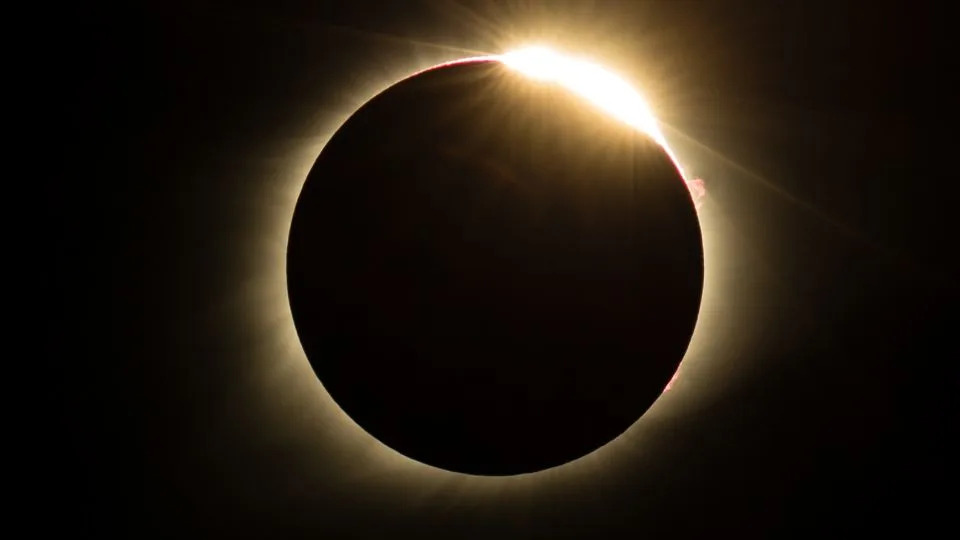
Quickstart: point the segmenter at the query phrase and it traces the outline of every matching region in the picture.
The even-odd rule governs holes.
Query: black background
[[[957,428],[955,318],[958,267],[955,249],[952,101],[948,18],[930,3],[595,2],[223,3],[149,3],[135,9],[84,8],[50,15],[53,52],[47,60],[57,93],[58,138],[69,142],[55,160],[66,165],[50,193],[49,332],[44,341],[58,382],[55,403],[62,423],[42,423],[43,481],[38,500],[57,518],[46,523],[130,534],[365,537],[402,535],[429,538],[672,536],[902,529],[913,534],[947,523],[955,474],[949,443]],[[373,93],[416,68],[470,54],[442,46],[494,52],[533,39],[592,54],[641,84],[661,119],[674,128],[684,165],[706,180],[705,225],[723,246],[721,293],[699,361],[678,384],[672,413],[620,446],[614,459],[515,490],[420,481],[416,472],[387,473],[375,448],[360,456],[308,394],[318,390],[299,367],[278,373],[270,333],[257,291],[269,286],[261,271],[283,249],[257,253],[274,239],[291,183],[332,128]]]

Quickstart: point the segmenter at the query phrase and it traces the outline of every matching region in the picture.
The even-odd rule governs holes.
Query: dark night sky
[[[54,75],[61,90],[65,172],[50,207],[55,238],[49,352],[64,384],[56,400],[66,422],[47,433],[52,488],[42,499],[77,527],[157,536],[240,533],[261,536],[461,538],[603,538],[624,535],[687,536],[711,533],[766,536],[794,531],[921,529],[946,522],[955,469],[947,442],[957,431],[956,304],[958,289],[952,137],[946,18],[923,2],[631,2],[278,2],[155,4],[118,13],[104,9],[65,14],[52,28],[63,46]],[[666,412],[622,443],[609,461],[515,489],[486,483],[483,490],[379,463],[377,449],[357,443],[318,394],[317,383],[275,336],[288,331],[270,300],[283,254],[283,214],[326,135],[373,93],[417,68],[471,54],[456,49],[493,52],[535,39],[603,59],[643,88],[686,166],[707,181],[704,227],[721,247],[710,331]]]

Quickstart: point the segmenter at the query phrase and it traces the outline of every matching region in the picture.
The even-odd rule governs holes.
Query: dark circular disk
[[[288,291],[295,325],[305,353],[322,384],[345,413],[375,438],[412,459],[444,469],[480,475],[504,475],[531,472],[563,464],[599,448],[621,434],[653,404],[679,365],[696,323],[703,283],[703,255],[699,225],[693,202],[674,164],[658,144],[562,88],[527,78],[496,61],[484,60],[437,67],[397,83],[364,105],[334,134],[314,164],[297,202],[290,233],[287,258]]]

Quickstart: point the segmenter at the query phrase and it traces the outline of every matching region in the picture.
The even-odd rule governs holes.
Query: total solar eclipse
[[[395,84],[362,106],[329,140],[310,171],[294,210],[287,252],[287,286],[293,318],[303,349],[321,383],[344,412],[373,437],[409,458],[446,470],[479,475],[510,475],[537,471],[570,462],[610,442],[641,417],[663,391],[684,355],[696,323],[703,285],[703,249],[695,205],[674,160],[659,142],[563,86],[525,74],[496,59],[479,59],[432,68]]]

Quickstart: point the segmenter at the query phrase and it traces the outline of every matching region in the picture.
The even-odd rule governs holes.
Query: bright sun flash
[[[558,84],[579,95],[604,111],[647,135],[660,145],[672,160],[689,190],[695,206],[699,209],[706,194],[703,179],[688,177],[675,154],[669,146],[652,111],[641,94],[622,78],[591,61],[562,54],[543,46],[533,46],[509,52],[498,57],[501,62],[529,77]],[[679,374],[679,369],[669,381],[664,391],[670,391]]]
[[[592,61],[565,55],[541,45],[514,50],[498,57],[505,65],[535,79],[556,83],[579,95],[606,112],[648,135],[666,151],[690,189],[695,202],[698,207],[704,194],[702,180],[689,178],[668,144],[653,113],[641,94],[622,78]]]

